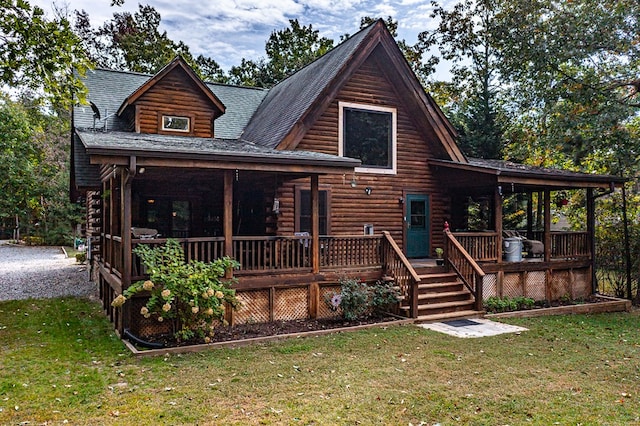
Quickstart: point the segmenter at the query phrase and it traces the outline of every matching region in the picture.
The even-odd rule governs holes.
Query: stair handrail
[[[483,307],[483,290],[482,279],[486,274],[482,269],[455,237],[447,227],[444,231],[446,241],[445,250],[445,258],[447,262],[456,273],[475,298],[476,310],[480,311]]]
[[[395,279],[401,290],[402,296],[406,298],[410,308],[409,316],[412,318],[417,318],[418,312],[418,287],[421,280],[413,267],[388,231],[383,231],[382,258],[382,265],[384,274],[389,274]],[[407,277],[406,282],[399,282],[403,277]],[[392,262],[389,255],[393,256],[396,262]]]

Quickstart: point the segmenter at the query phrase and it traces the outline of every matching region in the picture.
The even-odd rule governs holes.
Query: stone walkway
[[[527,330],[526,328],[505,324],[481,318],[475,318],[471,319],[462,319],[443,322],[424,324],[419,324],[420,327],[444,333],[461,338],[474,338],[492,336],[507,333],[519,333]]]

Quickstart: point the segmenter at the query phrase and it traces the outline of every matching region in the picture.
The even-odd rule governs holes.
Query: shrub
[[[215,321],[224,322],[225,302],[237,309],[239,303],[231,286],[234,280],[222,280],[227,269],[240,266],[237,262],[227,257],[208,263],[197,261],[185,262],[184,252],[178,241],[169,238],[165,245],[152,248],[145,245],[139,245],[133,251],[142,261],[150,273],[149,280],[136,282],[115,299],[112,305],[119,306],[136,294],[145,291],[150,292],[150,298],[140,312],[145,318],[155,317],[160,322],[169,319],[177,319],[178,327],[175,337],[180,341],[187,340],[197,337],[206,341],[213,335]]]
[[[340,278],[341,289],[339,294],[334,292],[328,294],[325,301],[330,309],[335,310],[341,309],[343,318],[347,320],[356,320],[365,318],[370,316],[377,310],[383,310],[388,308],[399,300],[399,295],[397,291],[391,283],[378,281],[375,285],[370,286],[356,278]]]
[[[485,311],[492,313],[508,312],[522,310],[532,309],[536,302],[533,299],[521,296],[513,298],[491,296],[484,301],[484,307]]]

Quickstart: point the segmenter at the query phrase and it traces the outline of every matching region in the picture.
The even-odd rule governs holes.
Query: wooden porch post
[[[109,222],[108,233],[110,237],[108,249],[108,254],[109,270],[112,274],[113,270],[115,253],[114,241],[113,239],[114,233],[114,225],[116,212],[115,205],[115,198],[114,194],[115,188],[115,176],[110,175],[109,180]]]
[[[317,174],[311,175],[311,219],[312,243],[311,247],[312,251],[311,255],[312,259],[312,272],[315,274],[319,272],[320,263],[319,222],[319,179]]]
[[[136,157],[131,155],[130,160],[129,169],[121,169],[121,229],[123,265],[122,277],[121,279],[123,290],[129,287],[131,283],[132,257],[132,240],[131,236],[132,214],[131,207],[132,198],[131,194],[132,184],[132,180],[136,173]]]
[[[550,209],[551,201],[551,192],[549,189],[545,189],[544,194],[544,261],[549,262],[551,258],[552,245],[551,230],[551,213]]]
[[[501,191],[501,187],[499,186],[495,188],[494,195],[494,210],[495,230],[497,234],[497,238],[496,241],[498,245],[496,249],[497,255],[497,262],[500,263],[502,262],[502,242],[503,220],[503,201]]]
[[[527,238],[532,239],[533,223],[533,193],[528,191],[527,196]]]
[[[224,201],[223,226],[223,235],[225,239],[224,244],[224,256],[233,256],[233,178],[234,170],[224,170],[224,196],[223,194]]]
[[[591,261],[591,280],[592,294],[597,292],[596,265],[595,232],[595,201],[593,188],[587,188],[586,201],[587,199],[587,230],[588,246],[590,251]]]

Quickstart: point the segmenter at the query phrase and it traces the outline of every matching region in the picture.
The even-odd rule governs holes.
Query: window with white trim
[[[190,117],[178,116],[166,115],[162,115],[162,129],[160,130],[167,131],[183,132],[187,133],[190,132]]]
[[[362,165],[356,169],[357,172],[390,174],[395,174],[397,165],[397,142],[396,138],[397,128],[397,112],[395,108],[340,102],[339,107],[339,156],[361,159]]]

